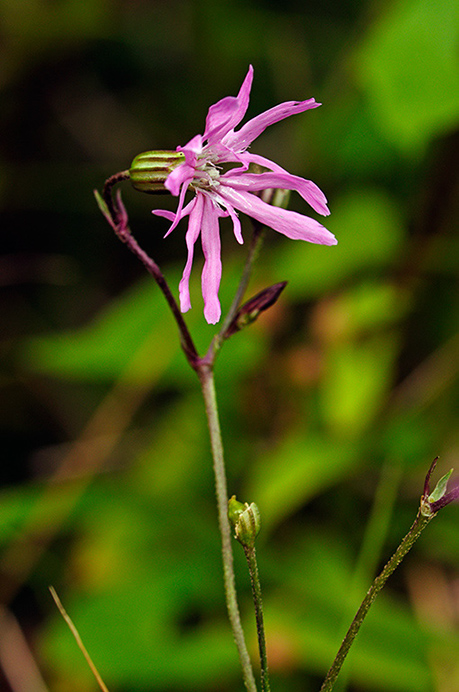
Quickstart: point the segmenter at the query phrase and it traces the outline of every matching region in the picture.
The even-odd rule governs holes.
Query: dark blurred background
[[[225,611],[209,444],[197,380],[188,369],[162,295],[98,213],[92,191],[146,149],[174,149],[203,131],[207,107],[222,97],[236,94],[251,62],[256,70],[248,118],[285,100],[317,99],[324,106],[271,127],[251,147],[294,173],[312,179],[326,192],[332,213],[326,224],[340,242],[332,249],[289,240],[269,230],[248,294],[278,281],[290,281],[279,302],[254,325],[225,344],[216,371],[231,494],[260,505],[263,526],[258,548],[273,691],[317,691],[362,596],[415,518],[426,470],[438,454],[440,475],[459,464],[458,406],[459,6],[449,0],[327,0],[321,3],[265,0],[0,0],[0,111],[1,315],[0,688],[10,692],[89,692],[98,688],[77,646],[52,601],[47,586],[54,584],[111,692],[231,691],[244,689]],[[449,506],[432,522],[371,611],[345,667],[339,692],[456,692],[459,687],[459,507]],[[122,190],[136,237],[161,265],[175,292],[185,260],[184,227],[163,240],[167,222],[150,214],[152,207],[175,208],[176,200],[139,194],[126,185]],[[221,292],[223,308],[229,306],[246,253],[223,224],[224,271]],[[215,331],[204,322],[199,287],[201,255],[197,252],[192,284],[193,308],[186,318],[202,351]],[[257,656],[248,577],[239,545],[234,545],[241,607],[251,651]],[[293,194],[289,208],[309,214],[306,204]],[[248,242],[252,227],[246,218],[242,229]]]

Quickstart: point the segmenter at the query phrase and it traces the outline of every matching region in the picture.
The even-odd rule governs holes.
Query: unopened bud
[[[240,307],[224,334],[224,338],[231,336],[246,326],[254,322],[259,316],[263,312],[276,303],[281,293],[288,283],[284,281],[273,285],[261,291]]]
[[[242,503],[237,500],[235,495],[233,495],[228,502],[228,517],[233,527],[235,527],[238,520],[241,514],[247,507],[247,503]]]
[[[447,492],[448,482],[454,470],[452,469],[440,479],[432,492],[430,490],[430,480],[438,459],[437,456],[432,463],[427,474],[424,485],[424,491],[421,497],[421,505],[420,509],[423,516],[429,517],[435,514],[441,509],[452,502],[457,502],[459,499],[459,485],[455,485],[451,491]]]
[[[256,537],[260,531],[261,523],[261,519],[259,510],[256,504],[252,502],[251,504],[245,503],[243,504],[237,501],[234,495],[229,501],[228,515],[231,522],[235,529],[235,537],[243,546],[249,548],[253,547]]]
[[[185,157],[182,152],[172,151],[149,151],[140,154],[134,158],[129,171],[130,179],[132,184],[135,189],[143,192],[152,193],[160,192],[166,190],[164,184],[167,178],[174,168],[185,161]]]

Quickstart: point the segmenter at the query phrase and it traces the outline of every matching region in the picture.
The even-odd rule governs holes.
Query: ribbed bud
[[[134,158],[129,171],[130,179],[132,184],[135,189],[143,192],[152,193],[160,192],[166,190],[164,184],[167,178],[174,168],[185,161],[185,157],[183,153],[175,151],[149,151],[140,154]]]
[[[242,504],[236,500],[234,495],[229,501],[228,515],[231,522],[235,529],[235,537],[242,545],[249,548],[253,547],[256,537],[261,529],[261,519],[259,509],[255,503],[250,504],[246,503]]]

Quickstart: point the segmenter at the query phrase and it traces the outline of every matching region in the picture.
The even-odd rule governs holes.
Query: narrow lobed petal
[[[233,153],[233,160],[235,160],[242,164],[241,168],[241,172],[249,170],[248,169],[251,163],[268,169],[273,172],[284,173],[289,173],[283,168],[268,158],[249,152],[242,152],[238,154]]]
[[[170,227],[164,236],[165,239],[176,227],[181,219],[190,214],[195,204],[196,198],[194,198],[183,208],[178,208],[176,212],[172,212],[168,210],[152,210],[152,214],[165,218],[173,222]]]
[[[181,218],[185,215],[184,210],[184,203],[187,190],[188,186],[191,181],[189,178],[185,178],[180,191],[179,200],[174,220],[164,237],[166,237],[175,229],[179,222]],[[185,163],[181,165],[186,165]],[[166,183],[167,186],[167,180]]]
[[[205,131],[203,137],[209,144],[218,141],[241,121],[247,111],[253,78],[253,67],[250,65],[246,76],[237,96],[238,97],[225,97],[210,107],[207,114]]]
[[[243,244],[244,242],[242,235],[241,227],[241,223],[237,214],[234,208],[230,205],[225,203],[225,207],[233,223],[233,231],[236,239],[239,244]]]
[[[304,240],[315,244],[332,245],[338,244],[335,236],[318,222],[308,217],[293,211],[287,210],[272,206],[264,202],[258,197],[246,191],[239,191],[221,184],[218,191],[221,197],[235,208],[290,238]]]
[[[321,105],[312,98],[308,100],[299,102],[293,101],[280,104],[254,117],[245,124],[236,132],[229,132],[223,139],[223,144],[237,151],[245,151],[250,144],[269,126],[286,118],[292,115],[303,112],[309,109],[315,108]]]
[[[182,312],[187,312],[191,307],[191,303],[189,289],[189,283],[192,267],[194,251],[194,246],[201,230],[202,218],[204,207],[204,195],[198,194],[192,203],[193,205],[190,211],[188,229],[185,237],[188,252],[187,261],[179,285],[180,307]]]
[[[329,210],[327,206],[327,200],[320,188],[311,181],[286,173],[281,173],[267,172],[256,174],[241,172],[237,169],[233,169],[220,178],[220,182],[230,186],[234,189],[252,191],[258,191],[270,188],[277,188],[297,191],[310,206],[318,213],[325,215],[329,215]]]
[[[204,208],[201,229],[201,240],[203,252],[205,260],[202,275],[202,292],[204,303],[204,314],[206,321],[210,324],[215,324],[220,320],[221,310],[218,294],[221,278],[222,269],[221,258],[221,247],[219,225],[219,219],[221,212],[212,199],[206,196],[204,199]]]
[[[151,213],[156,216],[162,217],[168,219],[168,220],[173,222],[174,221],[176,217],[176,213],[168,210],[154,209]]]

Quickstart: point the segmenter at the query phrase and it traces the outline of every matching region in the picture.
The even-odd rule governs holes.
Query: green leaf
[[[347,475],[359,461],[359,451],[356,444],[337,443],[332,438],[326,439],[306,429],[294,431],[276,447],[267,451],[252,461],[251,467],[248,471],[248,482],[243,495],[256,498],[262,514],[264,531],[271,529],[298,509],[302,504]]]
[[[325,373],[319,393],[323,418],[335,435],[351,438],[360,435],[372,423],[389,391],[395,360],[398,354],[398,343],[394,334],[373,336],[361,341],[353,341],[341,340],[330,348],[326,356]]]
[[[26,365],[27,369],[64,378],[90,380],[115,379],[123,375],[132,382],[144,382],[155,378],[164,370],[179,346],[175,323],[170,315],[163,297],[152,280],[146,279],[128,290],[109,304],[92,322],[78,330],[32,338],[21,349],[18,356]]]
[[[459,77],[457,48],[459,39],[459,4],[450,0],[401,0],[380,7],[383,11],[364,40],[354,63],[358,80],[370,98],[374,116],[385,135],[401,150],[410,152],[423,150],[432,138],[452,130],[457,124],[459,117]]]

